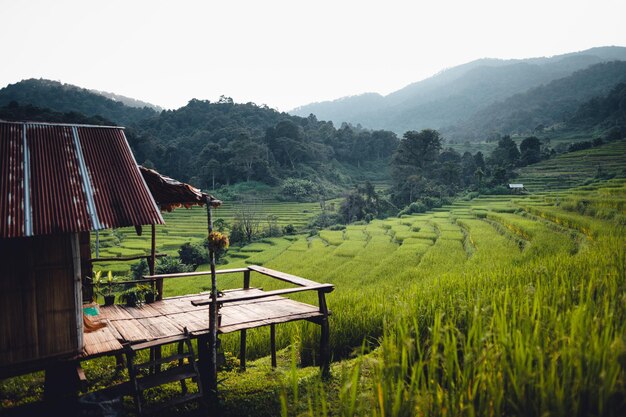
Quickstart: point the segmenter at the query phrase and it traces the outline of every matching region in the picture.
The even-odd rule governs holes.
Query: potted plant
[[[153,303],[155,300],[157,293],[152,287],[148,286],[147,286],[145,292],[144,290],[144,295],[145,303],[148,304]]]
[[[102,294],[104,298],[104,305],[107,306],[113,305],[115,301],[115,295],[113,291],[113,277],[112,270],[108,272],[107,280],[107,284],[106,291],[102,293]],[[102,271],[98,271],[96,274],[100,273]]]
[[[134,287],[132,287],[125,290],[120,294],[120,301],[124,302],[127,306],[131,307],[135,307],[142,302],[145,298],[145,293],[149,287],[142,285],[137,285]]]

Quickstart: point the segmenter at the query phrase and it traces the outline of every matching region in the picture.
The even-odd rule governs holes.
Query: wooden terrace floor
[[[105,322],[107,326],[98,330],[84,334],[84,349],[81,359],[85,359],[122,352],[125,344],[132,344],[151,341],[182,334],[186,327],[194,338],[209,332],[209,305],[194,306],[191,301],[209,297],[206,293],[189,295],[169,298],[135,307],[129,307],[121,305],[101,306],[99,315],[94,318],[99,321]],[[309,320],[324,316],[319,307],[292,300],[278,295],[268,297],[242,300],[224,304],[221,309],[221,321],[218,331],[224,333],[304,319]],[[248,296],[264,295],[262,289],[250,288],[226,291],[220,301]]]

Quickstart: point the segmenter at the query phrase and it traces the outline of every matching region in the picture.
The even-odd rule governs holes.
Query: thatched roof
[[[151,193],[160,209],[169,212],[176,208],[181,207],[189,208],[195,205],[202,206],[208,202],[213,207],[219,207],[222,202],[216,199],[211,195],[203,192],[199,189],[171,178],[163,175],[152,169],[139,166],[140,171]]]

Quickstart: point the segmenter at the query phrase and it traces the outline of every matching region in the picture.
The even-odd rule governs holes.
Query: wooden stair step
[[[137,369],[143,369],[152,367],[170,362],[176,361],[182,359],[189,358],[193,358],[193,354],[190,352],[185,352],[187,353],[176,354],[166,357],[136,364],[132,365]]]
[[[136,352],[140,350],[151,348],[173,343],[178,342],[184,341],[188,339],[188,337],[184,335],[179,335],[158,339],[151,341],[130,345],[130,349]]]
[[[154,375],[145,376],[141,378],[137,378],[137,385],[139,390],[141,391],[171,382],[179,381],[185,379],[198,377],[198,375],[192,364],[187,364],[189,365],[178,366]]]

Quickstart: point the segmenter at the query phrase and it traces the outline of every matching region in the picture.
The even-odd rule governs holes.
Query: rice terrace
[[[48,2],[28,0],[1,4],[0,38],[6,57],[0,75],[0,417],[60,416],[91,417],[156,416],[219,417],[626,417],[626,58],[625,3],[613,1],[526,1],[366,2],[321,0],[314,5],[278,1],[180,2]]]

